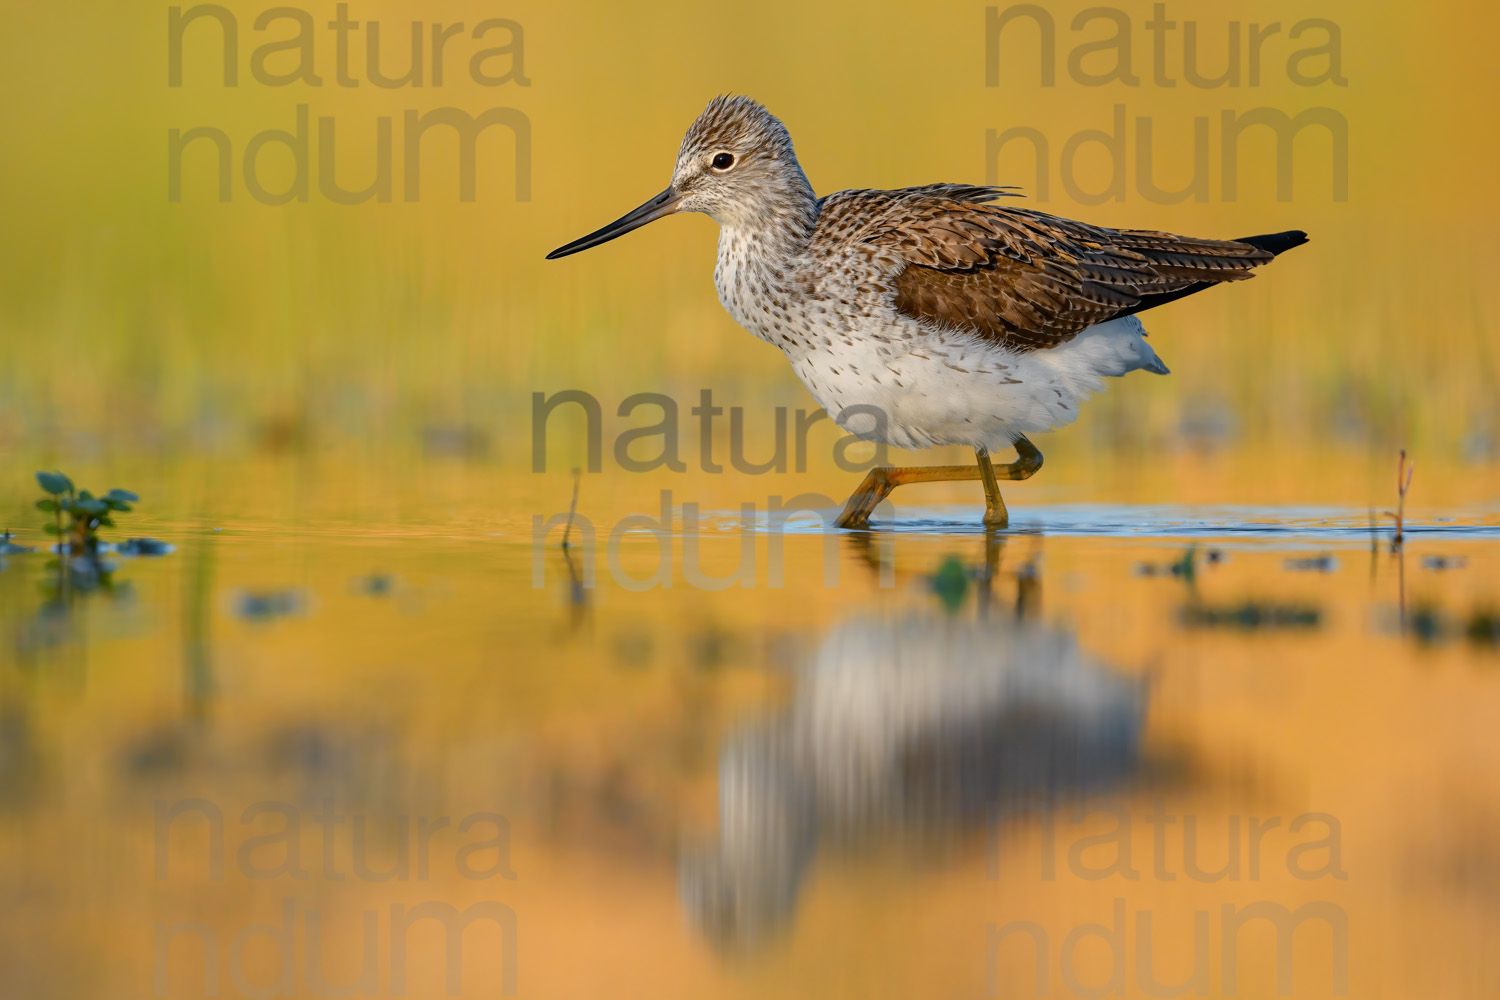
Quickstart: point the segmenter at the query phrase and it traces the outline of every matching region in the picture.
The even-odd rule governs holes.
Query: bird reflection
[[[1135,770],[1145,705],[1144,685],[1105,669],[1080,649],[1072,633],[1018,617],[981,615],[975,620],[925,608],[890,617],[866,616],[848,621],[829,632],[797,680],[790,706],[778,716],[732,736],[721,749],[719,769],[719,831],[714,841],[684,853],[679,866],[680,890],[690,921],[720,951],[746,953],[766,944],[790,923],[809,866],[818,854],[852,854],[874,842],[983,826],[1020,807],[1109,788]],[[1033,574],[1017,573],[1018,591],[1036,586]]]

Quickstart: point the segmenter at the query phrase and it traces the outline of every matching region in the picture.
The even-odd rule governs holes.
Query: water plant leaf
[[[932,589],[943,605],[950,613],[956,611],[962,603],[968,584],[968,574],[963,564],[957,557],[949,556],[943,562],[931,580]]]
[[[102,514],[108,509],[108,505],[102,500],[90,498],[87,494],[83,494],[73,505],[74,509],[92,515]]]
[[[133,503],[139,501],[139,496],[132,492],[125,490],[116,488],[108,491],[105,495],[103,499],[112,503]]]
[[[62,531],[57,524],[45,524],[43,529],[46,533],[56,535],[62,534]]]
[[[36,507],[40,510],[47,512],[57,512],[59,508],[56,500],[48,498],[36,501]]]
[[[49,472],[37,471],[36,477],[39,484],[44,491],[55,496],[72,491],[73,485],[70,479],[60,472]]]
[[[1181,578],[1191,584],[1195,581],[1196,573],[1196,545],[1190,545],[1181,558],[1171,566],[1172,574]]]

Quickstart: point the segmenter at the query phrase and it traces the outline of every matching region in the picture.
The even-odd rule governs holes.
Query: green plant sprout
[[[36,508],[54,515],[54,522],[43,527],[46,532],[58,537],[60,553],[98,557],[98,529],[115,527],[111,514],[129,512],[132,504],[140,499],[135,493],[120,489],[112,489],[102,496],[96,497],[87,490],[77,490],[70,478],[60,472],[36,472],[37,482],[49,496],[37,501]]]

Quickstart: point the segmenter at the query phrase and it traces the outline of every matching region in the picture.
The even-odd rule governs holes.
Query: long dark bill
[[[655,220],[674,213],[681,198],[673,188],[669,188],[619,219],[592,233],[556,249],[546,256],[549,261],[600,245],[641,227]]]

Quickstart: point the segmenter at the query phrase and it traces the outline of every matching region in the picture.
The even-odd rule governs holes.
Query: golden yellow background
[[[1481,3],[1423,9],[1332,2],[1169,6],[1168,72],[1181,80],[1183,21],[1197,21],[1202,71],[1221,71],[1229,21],[1283,26],[1264,46],[1260,87],[1164,88],[1152,83],[1151,4],[1127,4],[1138,85],[1079,86],[1066,72],[1073,47],[1109,35],[1107,22],[1069,29],[1081,6],[1056,6],[1058,84],[1039,85],[1035,30],[1022,19],[1001,35],[999,87],[986,87],[985,4],[948,3],[916,13],[900,5],[446,4],[440,14],[397,3],[359,3],[349,16],[382,23],[387,73],[405,67],[408,21],[512,19],[524,28],[524,86],[477,87],[463,65],[480,42],[451,41],[443,87],[389,89],[334,86],[332,4],[312,6],[320,86],[264,87],[249,76],[251,48],[292,33],[287,21],[255,32],[256,5],[230,4],[240,23],[240,86],[222,86],[216,24],[206,18],[187,29],[183,87],[167,87],[167,6],[118,4],[65,15],[46,3],[12,3],[3,59],[5,240],[0,309],[7,349],[0,400],[0,442],[35,461],[120,462],[145,452],[239,463],[287,442],[363,463],[418,450],[424,426],[475,428],[495,443],[488,460],[519,468],[530,460],[530,392],[579,388],[612,406],[631,391],[667,391],[688,402],[706,385],[767,428],[771,403],[812,407],[779,354],[744,335],[718,307],[711,280],[715,227],[703,217],[673,218],[580,258],[544,263],[544,252],[618,215],[665,185],[682,131],[714,93],[750,93],[787,122],[816,191],[986,179],[985,130],[1035,126],[1053,142],[1051,211],[1109,224],[1222,236],[1305,228],[1313,240],[1247,284],[1177,304],[1147,318],[1171,379],[1130,378],[1086,409],[1080,426],[1050,438],[1048,480],[1166,499],[1182,491],[1159,473],[1108,480],[1107,455],[1160,458],[1180,443],[1183,414],[1228,418],[1254,474],[1215,469],[1201,481],[1216,498],[1387,503],[1388,466],[1402,445],[1435,470],[1499,436],[1493,294],[1496,119],[1486,111],[1495,76],[1487,45],[1498,15]],[[362,188],[372,176],[376,118],[395,118],[395,198],[391,204],[333,205],[318,195],[315,135],[310,202],[273,208],[248,197],[238,159],[252,134],[292,127],[297,103],[338,122],[340,182]],[[1058,147],[1077,131],[1109,127],[1114,104],[1154,121],[1158,182],[1176,188],[1187,178],[1194,115],[1211,119],[1211,200],[1159,206],[1135,193],[1135,135],[1128,140],[1126,201],[1075,206],[1057,181]],[[457,201],[451,140],[429,136],[422,200],[402,202],[402,111],[520,109],[533,129],[532,200],[515,201],[511,138],[497,126],[480,141],[478,200]],[[1327,133],[1311,127],[1297,139],[1294,199],[1276,201],[1272,143],[1251,131],[1242,144],[1238,201],[1219,199],[1220,112],[1331,107],[1349,121],[1349,200],[1331,200]],[[218,204],[205,142],[187,154],[183,202],[166,201],[167,131],[205,125],[223,129],[234,143],[234,201]],[[1327,38],[1319,28],[1293,43],[1286,31],[1308,17],[1337,23],[1344,86],[1290,83],[1284,60]],[[1494,492],[1490,461],[1448,485],[1444,499],[1483,500]],[[1008,151],[1005,181],[1034,186],[1024,154]],[[1097,149],[1082,156],[1085,186],[1099,187]],[[354,75],[364,77],[360,36],[354,35]],[[274,188],[276,151],[263,169]]]
[[[90,602],[62,625],[38,611],[37,571],[17,556],[0,576],[0,972],[26,997],[151,996],[152,922],[203,919],[225,935],[278,914],[281,895],[323,908],[354,949],[360,911],[400,900],[501,898],[519,914],[522,996],[976,996],[985,994],[983,924],[1030,917],[1058,930],[1107,918],[1118,894],[1185,936],[1189,911],[1245,898],[1332,898],[1351,912],[1351,996],[1490,996],[1496,989],[1495,665],[1493,648],[1422,646],[1386,624],[1402,601],[1463,611],[1495,605],[1496,558],[1483,543],[1418,539],[1402,561],[1349,542],[1334,576],[1284,576],[1281,549],[1239,551],[1200,584],[1205,601],[1321,601],[1325,626],[1312,635],[1180,631],[1181,582],[1134,576],[1135,565],[1182,555],[1152,539],[1012,538],[1001,563],[1008,588],[1029,561],[1045,567],[1043,615],[1111,666],[1155,680],[1147,750],[1194,767],[1167,800],[1199,815],[1218,845],[1231,814],[1329,811],[1343,818],[1347,884],[1270,879],[1255,886],[1040,884],[1031,873],[1034,829],[1004,848],[1004,883],[987,882],[984,838],[964,842],[943,865],[884,855],[827,865],[804,898],[794,938],[760,965],[722,962],[682,917],[673,856],[683,836],[714,825],[717,755],[726,733],[787,697],[786,665],[842,619],[932,604],[923,579],[948,552],[982,564],[978,536],[902,539],[896,593],[878,588],[862,549],[839,540],[840,588],[823,588],[820,537],[789,539],[784,589],[629,592],[609,580],[570,607],[561,555],[545,551],[546,587],[532,587],[531,515],[566,511],[584,440],[576,422],[555,422],[547,474],[532,474],[532,392],[586,389],[605,406],[605,473],[583,478],[579,509],[604,529],[631,511],[655,511],[660,489],[717,512],[811,490],[837,497],[855,484],[828,459],[836,434],[821,426],[806,474],[703,474],[688,408],[710,386],[721,405],[746,407],[751,459],[771,453],[771,408],[814,405],[779,354],[738,329],[718,305],[711,280],[715,229],[704,217],[672,218],[588,254],[546,263],[544,253],[618,216],[665,186],[682,132],[715,93],[749,93],[786,121],[816,191],[991,179],[985,132],[1032,125],[1058,146],[1080,130],[1108,127],[1114,104],[1155,121],[1159,182],[1184,182],[1194,115],[1212,120],[1211,200],[1160,206],[1136,195],[1132,135],[1126,201],[1073,205],[1054,176],[1048,210],[1106,224],[1224,237],[1302,228],[1313,238],[1243,285],[1208,292],[1146,317],[1171,378],[1127,377],[1087,407],[1078,425],[1042,439],[1046,471],[1006,492],[1014,511],[1039,502],[1338,505],[1356,511],[1391,507],[1398,449],[1418,458],[1412,505],[1429,516],[1495,501],[1500,480],[1497,224],[1494,5],[1374,2],[1169,3],[1176,77],[1184,20],[1198,21],[1206,72],[1220,71],[1227,22],[1283,24],[1265,50],[1262,87],[1162,89],[1150,83],[1149,3],[1129,3],[1139,86],[1079,87],[1066,73],[1081,4],[1057,5],[1058,84],[1039,85],[1030,27],[1004,35],[999,87],[986,87],[985,3],[810,4],[354,3],[350,16],[382,23],[389,65],[401,68],[407,22],[505,17],[523,26],[525,86],[475,87],[460,67],[475,46],[455,40],[443,88],[334,87],[330,32],[316,33],[321,88],[256,85],[247,72],[260,6],[238,3],[241,86],[224,89],[210,24],[190,30],[183,87],[167,86],[167,4],[9,2],[0,46],[0,455],[0,513],[28,544],[41,544],[31,470],[61,466],[82,484],[143,494],[121,532],[174,540],[174,556],[127,566],[137,603]],[[468,883],[450,873],[422,886],[212,883],[189,860],[181,878],[153,881],[152,803],[208,794],[233,818],[254,800],[325,791],[376,818],[498,809],[513,817],[516,883]],[[247,197],[237,162],[232,203],[218,204],[200,149],[190,155],[182,203],[167,201],[167,131],[221,127],[239,154],[255,132],[292,127],[298,103],[338,121],[343,185],[368,184],[376,118],[395,118],[395,201],[340,207],[313,195],[307,204],[266,207]],[[440,107],[520,109],[532,124],[531,200],[515,201],[511,141],[499,128],[481,140],[478,200],[458,201],[451,151],[435,140],[419,203],[401,202],[401,116]],[[1277,201],[1270,143],[1246,137],[1236,202],[1219,200],[1218,115],[1257,108],[1333,107],[1349,121],[1349,200],[1330,199],[1326,137],[1314,128],[1297,140],[1295,197]],[[618,400],[648,390],[680,400],[687,473],[624,474],[611,459]],[[1338,23],[1346,87],[1288,82],[1286,28],[1310,16]],[[241,596],[284,589],[303,595],[299,613],[267,624],[235,612]],[[1328,996],[1320,929],[1307,939],[1299,996]],[[733,567],[740,541],[731,533],[702,543],[709,573]],[[909,501],[979,504],[972,483],[928,487]],[[1241,996],[1274,996],[1270,964],[1246,961]],[[391,603],[369,598],[353,581],[394,572]],[[467,995],[490,995],[492,956],[474,959]],[[1426,554],[1468,557],[1463,574],[1419,571]],[[1005,995],[1029,995],[1022,958],[1009,959]],[[436,992],[435,937],[412,979]],[[183,960],[169,995],[201,996]],[[650,547],[633,541],[625,565],[645,577]],[[1126,794],[1138,816],[1150,810],[1150,788]]]

